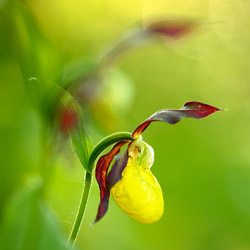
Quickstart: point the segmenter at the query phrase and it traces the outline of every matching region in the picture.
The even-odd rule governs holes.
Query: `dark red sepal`
[[[105,192],[103,198],[101,200],[99,205],[97,214],[95,220],[92,224],[93,224],[99,221],[106,213],[108,209],[109,204],[109,200],[110,192]]]
[[[95,223],[101,219],[105,214],[107,212],[109,200],[110,192],[110,190],[107,190],[106,182],[108,169],[114,157],[120,152],[120,148],[124,145],[128,143],[130,141],[121,141],[116,144],[108,154],[102,156],[99,160],[97,164],[95,173],[96,179],[98,183],[100,191],[100,202],[96,218],[94,222]]]
[[[179,110],[169,109],[161,110],[155,113],[150,117],[139,125],[135,130],[132,135],[133,138],[140,136],[143,131],[149,126],[151,122],[156,121],[161,121],[166,122],[170,124],[175,124],[184,118],[188,117],[197,119],[201,119],[204,118],[213,113],[220,110],[220,109],[210,105],[196,101],[191,101],[193,102],[189,102],[185,103],[183,107]]]
[[[122,154],[115,157],[115,161],[114,165],[113,165],[111,170],[108,175],[106,183],[107,185],[107,190],[110,191],[113,186],[122,178],[122,173],[126,166],[128,161],[129,156],[128,153],[128,146],[126,150]]]

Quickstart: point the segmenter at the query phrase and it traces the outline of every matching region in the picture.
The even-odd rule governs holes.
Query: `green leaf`
[[[85,123],[82,109],[73,97],[65,90],[63,90],[63,95],[60,99],[62,106],[61,110],[69,110],[74,111],[77,117],[77,120],[75,124],[66,124],[67,126],[69,125],[74,127],[68,127],[72,140],[72,146],[74,151],[78,157],[83,167],[89,172],[91,171],[89,170],[88,165],[89,157],[93,147],[93,143],[90,137],[87,133],[85,127]],[[71,119],[70,116],[69,119]]]
[[[83,167],[89,172],[91,172],[88,165],[90,154],[93,148],[93,143],[91,139],[86,132],[84,128],[84,123],[83,119],[81,119],[78,124],[76,128],[75,127],[71,133],[72,142],[72,146],[74,151],[78,157]]]
[[[83,167],[90,173],[88,166],[89,157],[93,147],[92,141],[86,130],[85,122],[82,108],[77,102],[70,94],[70,93],[65,90],[59,86],[55,84],[51,84],[53,92],[52,96],[58,95],[54,104],[54,116],[56,116],[59,127],[62,133],[70,134],[72,139],[72,146],[74,151],[78,157]]]
[[[39,177],[35,178],[29,180],[30,183],[17,192],[6,206],[4,219],[1,226],[0,237],[0,249],[9,250],[25,250],[29,249],[38,250],[67,250],[72,249],[67,244],[66,236],[65,236],[57,219],[48,207],[46,203],[41,199],[41,180]]]

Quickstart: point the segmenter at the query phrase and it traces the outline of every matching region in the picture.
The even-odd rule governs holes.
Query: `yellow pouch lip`
[[[132,218],[142,223],[147,224],[151,224],[157,221],[162,217],[164,210],[164,203],[162,191],[160,186],[157,180],[147,166],[141,164],[137,164],[138,162],[133,151],[132,155],[130,150],[129,159],[127,165],[122,173],[122,179],[115,184],[111,189],[111,193],[118,206],[127,214]]]

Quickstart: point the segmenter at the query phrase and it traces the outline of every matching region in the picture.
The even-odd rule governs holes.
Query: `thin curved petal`
[[[97,163],[95,175],[100,189],[100,202],[96,218],[94,222],[95,223],[101,219],[105,214],[107,212],[109,199],[110,193],[106,186],[106,181],[108,169],[114,157],[120,152],[120,148],[124,145],[128,143],[128,141],[121,141],[116,144],[108,154],[102,156]]]
[[[179,110],[169,109],[161,110],[155,113],[136,128],[132,135],[133,138],[140,136],[143,131],[149,126],[151,122],[156,121],[161,121],[166,122],[170,124],[175,124],[184,118],[188,117],[197,119],[201,119],[206,117],[217,111],[222,110],[220,109],[215,107],[201,102],[193,101],[185,103],[183,107]]]

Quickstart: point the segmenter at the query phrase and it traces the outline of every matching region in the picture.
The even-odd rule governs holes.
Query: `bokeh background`
[[[91,193],[77,243],[77,249],[95,250],[100,249],[139,250],[163,249],[177,250],[250,250],[250,91],[250,2],[243,0],[140,0],[136,1],[100,0],[56,0],[52,1],[38,0],[14,1],[0,0],[0,7],[0,160],[0,207],[1,249],[67,249],[66,240],[72,226],[82,191],[84,171],[71,149],[70,138],[57,134],[46,117],[48,96],[45,83],[52,82],[62,86],[67,83],[67,72],[71,72],[69,76],[84,76],[94,69],[100,57],[122,37],[133,30],[136,25],[146,23],[151,19],[175,17],[199,20],[201,24],[194,32],[180,40],[154,39],[125,53],[116,60],[112,68],[106,73],[101,85],[97,85],[94,97],[85,102],[86,126],[95,143],[108,134],[119,131],[132,131],[141,122],[157,110],[164,108],[180,108],[187,101],[198,100],[227,110],[201,120],[187,119],[173,126],[165,123],[153,123],[144,134],[144,140],[155,149],[155,162],[152,170],[162,187],[165,201],[165,213],[160,221],[152,225],[144,225],[134,221],[121,211],[111,197],[109,210],[106,216],[94,226],[89,226],[95,217],[99,201],[98,185],[94,180]],[[31,77],[37,78],[29,81]]]

